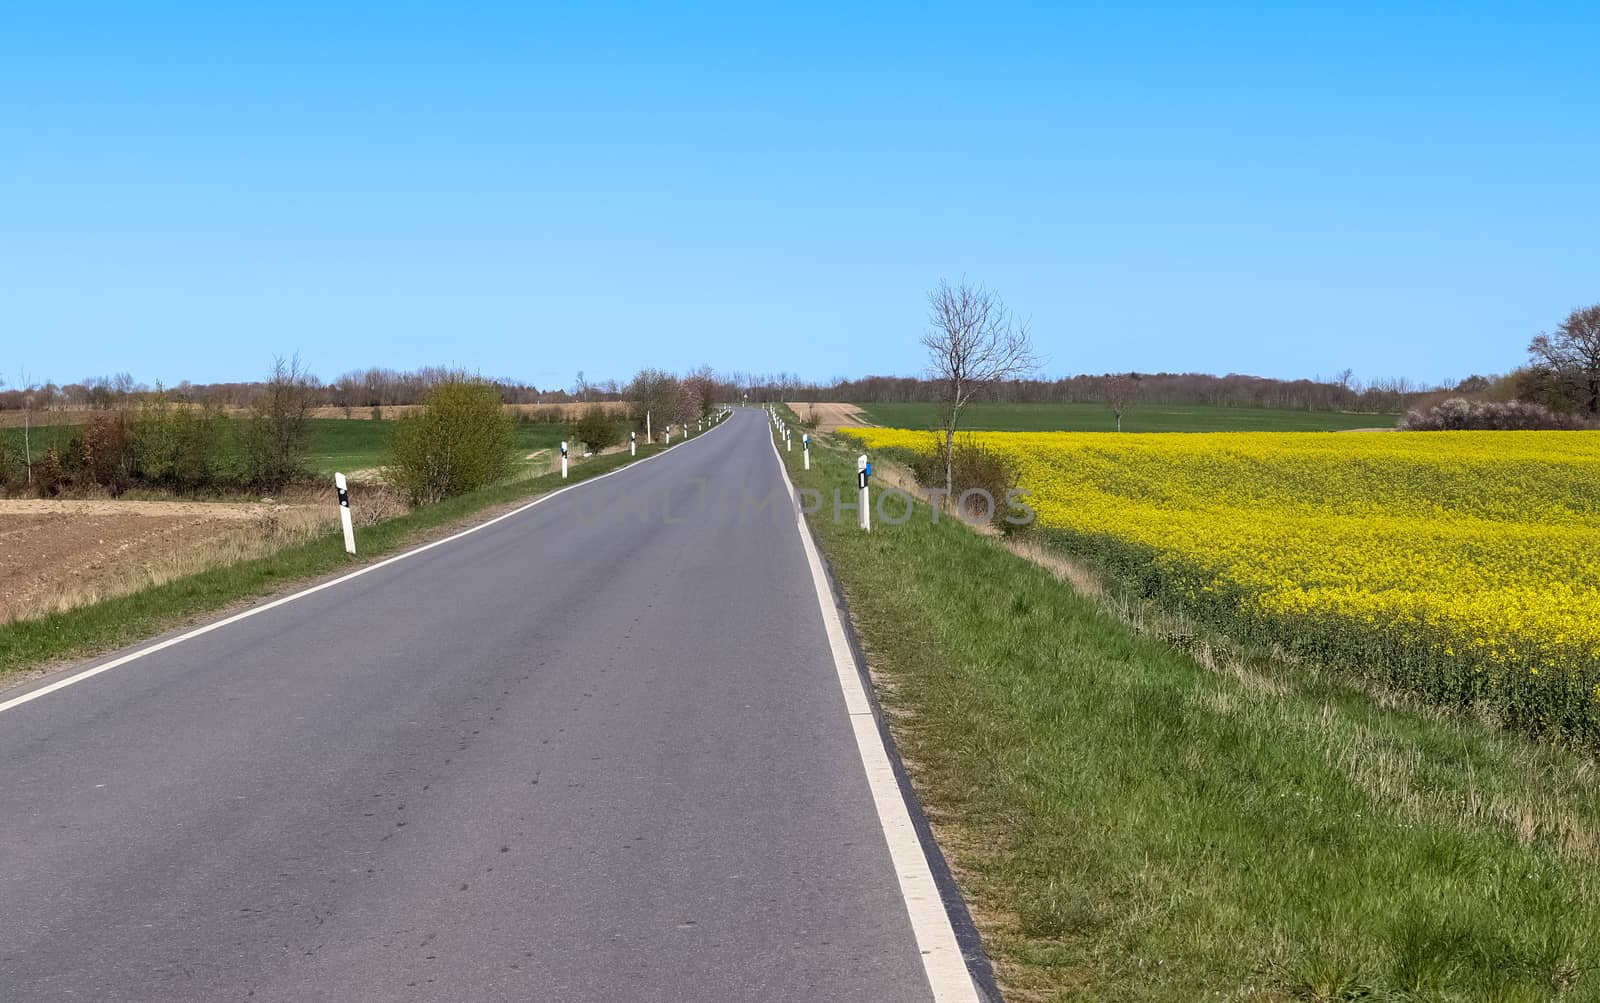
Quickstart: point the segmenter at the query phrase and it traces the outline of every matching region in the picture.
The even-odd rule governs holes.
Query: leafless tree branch
[[[1024,377],[1038,368],[1039,360],[1033,351],[1027,323],[1016,319],[999,296],[982,285],[974,286],[964,281],[955,287],[943,280],[929,295],[929,327],[921,342],[929,354],[928,377],[940,385],[942,399],[947,498],[953,487],[953,442],[962,411],[975,396],[998,382]]]

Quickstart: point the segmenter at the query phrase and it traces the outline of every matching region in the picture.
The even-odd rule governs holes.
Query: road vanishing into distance
[[[906,806],[869,754],[877,726],[848,691],[839,646],[761,411],[739,410],[723,424],[658,456],[566,490],[483,528],[45,693],[41,691],[114,656],[0,694],[0,1000],[831,1000],[976,999],[942,903],[916,895],[929,864],[891,822]]]

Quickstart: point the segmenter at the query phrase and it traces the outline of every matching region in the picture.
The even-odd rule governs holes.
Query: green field
[[[387,460],[387,436],[394,423],[387,421],[325,419],[313,419],[308,463],[317,473],[331,473],[335,471],[369,470],[383,465]],[[517,422],[514,426],[515,445],[519,465],[527,454],[536,450],[557,448],[562,440],[571,438],[569,425],[541,422]]]
[[[26,437],[35,460],[52,446],[63,448],[82,428],[78,425],[55,425],[53,426],[35,427],[28,431]],[[13,452],[20,459],[24,453],[25,431],[19,427],[0,428],[0,448]]]
[[[869,535],[825,506],[811,521],[843,590],[899,745],[1011,1000],[1189,1001],[1569,1001],[1600,999],[1600,805],[1588,756],[1505,732],[1467,715],[1445,715],[1162,617],[1131,594],[1081,594],[1046,570],[920,504],[902,525],[876,520]],[[854,488],[854,452],[826,437],[804,472],[799,453],[779,453],[796,484],[819,492]]]
[[[1123,415],[1124,432],[1298,431],[1331,431],[1360,428],[1395,427],[1397,415],[1184,405],[1149,405],[1141,405]],[[964,409],[961,422],[962,429],[998,431],[1115,431],[1115,418],[1103,405],[1087,403],[1039,404],[997,404],[975,403]],[[917,429],[939,426],[939,406],[931,403],[890,403],[861,405],[871,423],[887,427]]]

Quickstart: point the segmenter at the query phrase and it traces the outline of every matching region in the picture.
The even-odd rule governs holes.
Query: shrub
[[[454,380],[437,384],[428,394],[422,413],[392,421],[389,442],[392,460],[385,472],[386,479],[414,504],[429,503],[486,486],[509,475],[513,435],[512,421],[501,406],[497,390],[489,383],[471,380]]]
[[[1556,412],[1540,404],[1516,400],[1507,402],[1477,401],[1455,398],[1425,410],[1410,410],[1399,425],[1400,430],[1419,431],[1471,430],[1577,430],[1593,427],[1578,416]]]
[[[131,439],[124,414],[99,414],[91,419],[77,442],[83,471],[94,483],[106,487],[114,496],[122,493],[130,484],[132,473]]]
[[[242,474],[230,460],[232,451],[226,448],[232,438],[238,435],[237,423],[225,417],[212,406],[198,410],[174,404],[162,393],[158,392],[142,404],[132,424],[128,451],[131,476],[139,482],[186,492],[213,490],[238,484]]]
[[[965,510],[958,513],[969,522],[989,523],[1008,533],[1023,528],[1005,520],[1004,516],[1010,514],[1007,504],[1007,494],[1018,486],[1019,468],[1013,459],[980,443],[974,436],[963,436],[954,441],[951,448],[953,492],[955,496],[947,501],[953,506],[959,504],[964,493],[981,488],[994,502],[992,509],[985,513],[986,502],[980,495],[968,498]],[[941,438],[931,449],[913,453],[908,460],[917,482],[925,487],[942,489],[945,482],[945,445]]]
[[[34,465],[33,478],[36,489],[42,497],[54,497],[70,485],[68,473],[57,448],[53,446],[46,450]]]
[[[573,439],[586,445],[591,452],[598,452],[621,441],[621,431],[606,409],[598,405],[592,405],[585,410],[573,429]]]
[[[26,469],[22,457],[12,447],[9,437],[0,434],[0,491],[10,491],[26,483]]]

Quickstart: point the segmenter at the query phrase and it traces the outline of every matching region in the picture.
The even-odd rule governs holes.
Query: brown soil
[[[338,518],[333,506],[134,501],[0,500],[0,623],[75,607],[304,539]]]
[[[817,433],[828,433],[843,427],[870,425],[862,411],[855,405],[843,403],[806,402],[798,403],[791,402],[786,404],[802,421],[817,420]]]

